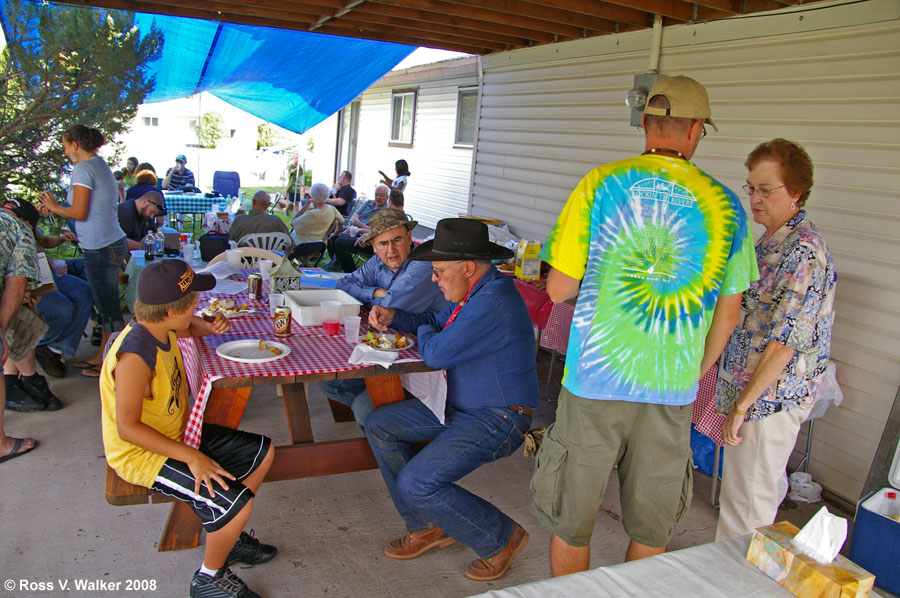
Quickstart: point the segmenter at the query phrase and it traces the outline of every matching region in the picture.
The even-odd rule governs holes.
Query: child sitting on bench
[[[239,561],[251,566],[272,560],[278,550],[242,531],[252,512],[253,498],[272,462],[274,450],[268,437],[204,423],[199,450],[182,443],[186,419],[188,394],[183,359],[175,337],[220,334],[229,329],[229,322],[220,312],[211,323],[195,316],[199,292],[214,288],[216,279],[211,274],[196,274],[186,262],[174,259],[157,262],[144,269],[138,282],[138,297],[134,307],[135,317],[116,338],[104,360],[100,378],[103,440],[107,461],[122,479],[157,491],[189,504],[202,521],[207,537],[203,566],[192,577],[190,597],[258,597],[227,567]]]

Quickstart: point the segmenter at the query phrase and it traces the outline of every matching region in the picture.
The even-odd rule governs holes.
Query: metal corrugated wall
[[[467,211],[472,148],[454,147],[458,89],[477,85],[475,58],[454,61],[454,66],[420,67],[389,75],[380,80],[362,95],[357,162],[359,189],[371,197],[379,178],[377,171],[382,170],[393,177],[393,164],[398,159],[407,159],[410,168],[409,191],[405,196],[407,213],[424,225],[433,228],[440,218],[454,217]],[[388,147],[392,90],[418,88],[413,148]]]
[[[663,29],[660,70],[666,75],[687,74],[704,83],[709,90],[714,118],[721,129],[702,141],[693,161],[736,191],[747,176],[742,162],[757,143],[772,137],[784,137],[801,142],[814,160],[816,181],[807,209],[833,251],[839,276],[833,350],[845,403],[815,423],[810,470],[814,477],[835,493],[855,502],[864,481],[900,380],[900,73],[900,1],[873,0],[823,5],[751,17]],[[643,149],[642,132],[630,127],[623,100],[635,74],[647,70],[650,32],[636,32],[484,57],[482,108],[472,193],[472,213],[505,219],[517,234],[543,240],[578,179],[596,165],[633,155]]]

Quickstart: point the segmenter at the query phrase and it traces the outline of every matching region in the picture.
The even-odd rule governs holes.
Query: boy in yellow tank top
[[[268,437],[204,423],[199,450],[182,443],[186,418],[188,392],[182,356],[175,338],[179,336],[200,336],[228,331],[229,321],[219,313],[211,323],[194,316],[200,291],[213,289],[216,279],[210,274],[197,274],[181,260],[164,260],[148,266],[140,275],[134,320],[117,336],[104,360],[100,378],[103,442],[108,463],[124,480],[153,489],[189,504],[202,521],[207,534],[204,562],[191,581],[191,598],[258,597],[228,567],[237,561],[252,566],[274,559],[277,549],[242,531],[252,512],[253,499],[272,462],[274,450]]]

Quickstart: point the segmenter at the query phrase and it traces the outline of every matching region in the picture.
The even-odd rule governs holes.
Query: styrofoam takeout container
[[[360,311],[361,303],[344,291],[335,289],[317,289],[313,290],[284,291],[285,302],[291,309],[293,318],[300,326],[322,326],[322,318],[320,302],[328,300],[337,301],[342,304],[340,317],[358,316]]]

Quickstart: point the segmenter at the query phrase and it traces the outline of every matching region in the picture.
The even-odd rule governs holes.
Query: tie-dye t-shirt
[[[736,195],[688,161],[656,155],[645,155],[595,168],[575,188],[541,251],[541,258],[563,274],[582,280],[572,324],[563,383],[570,392],[583,398],[680,405],[694,401],[705,340],[718,296],[743,292],[758,275],[747,216]]]

